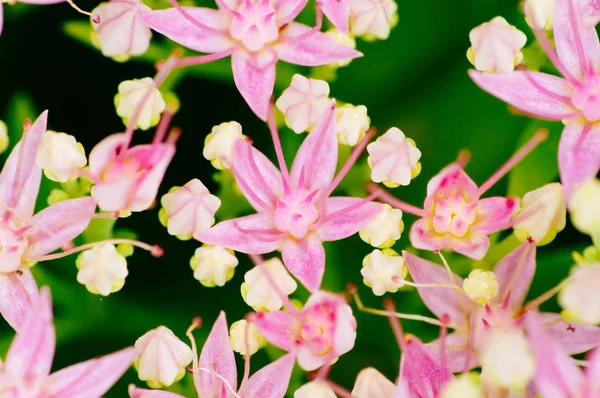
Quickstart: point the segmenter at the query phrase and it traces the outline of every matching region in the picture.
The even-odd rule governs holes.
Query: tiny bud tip
[[[154,245],[152,248],[151,252],[152,256],[156,257],[160,257],[163,256],[164,252],[164,250],[162,247],[158,245]]]

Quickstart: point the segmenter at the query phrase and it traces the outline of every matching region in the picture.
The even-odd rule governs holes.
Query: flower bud
[[[449,381],[443,388],[440,398],[484,398],[478,374],[474,372],[470,372],[468,373],[464,373],[456,378]]]
[[[362,229],[359,232],[361,239],[374,247],[382,249],[391,247],[401,236],[404,229],[404,224],[402,220],[402,211],[394,208],[387,204],[383,204],[383,210],[379,214]]]
[[[191,268],[194,272],[194,278],[206,287],[212,287],[217,286],[221,287],[233,277],[236,266],[239,264],[233,250],[224,247],[205,244],[201,247],[195,250],[195,254],[190,261]]]
[[[242,126],[233,120],[232,122],[221,123],[221,124],[213,127],[211,133],[206,136],[204,143],[203,155],[218,170],[230,169],[233,163],[235,142],[239,139],[245,138],[242,132]]]
[[[137,354],[137,358],[134,364],[139,376],[140,380],[145,381],[152,388],[160,388],[167,387],[180,380],[185,374],[188,366],[191,362],[193,358],[193,353],[189,346],[183,342],[169,329],[163,326],[159,326],[143,335],[135,343],[135,347]]]
[[[71,199],[70,195],[66,192],[64,190],[58,189],[52,189],[47,199],[47,202],[49,206],[60,202],[66,200]]]
[[[89,250],[83,251],[77,259],[76,264],[79,271],[77,275],[77,281],[85,286],[92,293],[107,296],[111,293],[118,291],[122,288],[125,282],[128,272],[126,259],[118,253],[115,246],[107,243]]]
[[[481,305],[484,305],[496,297],[499,291],[499,285],[495,274],[490,271],[484,271],[480,269],[473,269],[463,283],[463,289],[469,298]]]
[[[302,386],[294,392],[294,398],[336,398],[334,391],[324,382],[317,379],[317,380],[307,383]]]
[[[118,93],[115,97],[115,104],[118,116],[122,118],[124,123],[127,125],[142,101],[144,101],[135,127],[145,130],[156,125],[160,119],[161,113],[165,110],[166,104],[153,79],[147,78],[124,81],[118,85]]]
[[[524,7],[525,18],[528,24],[531,28],[541,30],[541,29],[550,30],[553,28],[554,14],[554,6],[555,0],[525,0]]]
[[[336,108],[336,130],[338,141],[341,144],[352,146],[356,145],[364,136],[367,131],[370,127],[370,119],[367,114],[367,109],[364,105],[354,106],[350,104],[347,104]]]
[[[335,28],[333,28],[326,31],[325,34],[332,39],[343,46],[348,48],[355,49],[356,47],[356,40],[351,36],[345,34]],[[337,67],[345,67],[351,63],[352,59],[346,60],[330,64],[329,65]]]
[[[397,4],[392,0],[355,0],[350,2],[351,6],[350,13],[350,27],[351,31],[354,35],[359,36],[365,40],[370,41],[377,39],[384,40],[388,38],[391,30],[397,23],[398,19],[397,10]]]
[[[265,339],[254,324],[242,319],[232,324],[230,328],[230,340],[233,350],[244,356],[246,355],[246,328],[248,328],[248,342],[249,354],[253,355],[267,344]]]
[[[8,131],[7,126],[1,119],[0,122],[0,154],[4,153],[8,148],[10,141],[8,134]]]
[[[374,295],[381,296],[387,292],[395,292],[404,285],[404,280],[407,275],[408,271],[403,258],[398,253],[391,249],[385,249],[381,250],[375,250],[364,258],[363,263],[363,267],[361,271],[365,285],[372,288]]]
[[[44,170],[44,173],[50,180],[63,183],[78,177],[78,169],[82,168],[87,164],[87,160],[83,146],[71,135],[50,131],[46,131],[42,139],[41,145],[38,149],[36,159],[36,163],[38,167]]]
[[[388,187],[393,188],[401,185],[406,186],[421,173],[421,164],[419,160],[421,156],[421,152],[417,149],[414,141],[406,137],[402,131],[395,127],[390,129],[375,141],[371,143],[366,147],[369,154],[368,163],[371,168],[371,179],[377,183],[382,183]]]
[[[583,322],[589,324],[596,325],[600,325],[600,288],[600,262],[589,264],[577,265],[572,269],[569,277],[565,285],[559,293],[558,298],[559,303],[563,309],[562,316],[570,321]]]
[[[369,367],[360,371],[356,379],[354,387],[351,394],[353,398],[369,398],[392,397],[395,389],[395,385],[378,371],[375,368]]]
[[[310,130],[315,127],[320,120],[323,114],[329,105],[329,95],[330,89],[328,83],[322,80],[310,79],[296,73],[292,79],[290,86],[285,90],[276,102],[277,108],[282,112],[285,117],[286,125],[297,134]]]
[[[199,179],[193,179],[182,187],[175,187],[170,190],[168,194],[164,195],[161,199],[162,208],[159,216],[161,220],[168,229],[169,234],[181,237],[184,241],[196,234],[205,231],[211,227],[215,221],[214,214],[220,206],[221,202],[219,198],[211,194]]]
[[[576,190],[572,198],[571,205],[571,219],[575,227],[580,231],[591,236],[596,246],[600,248],[600,205],[600,180],[596,179],[592,179],[580,185]]]
[[[514,392],[523,392],[531,379],[535,371],[535,358],[530,348],[527,340],[522,331],[515,329],[508,330],[494,329],[489,342],[483,349],[481,353],[482,378],[487,383],[495,387],[504,388]]]
[[[515,234],[519,240],[523,242],[530,237],[540,246],[550,243],[555,237],[557,233],[563,230],[566,225],[566,199],[561,183],[551,183],[528,193],[523,197],[522,204],[522,212],[516,217],[514,228]]]
[[[282,262],[279,258],[274,257],[253,268],[246,273],[244,277],[244,282],[241,286],[241,291],[244,301],[256,311],[275,311],[280,309],[283,305],[279,294],[271,284],[264,273],[267,272],[276,283],[280,292],[287,296],[294,292],[297,287],[297,283],[289,274]]]
[[[467,57],[477,70],[484,72],[506,73],[514,71],[514,67],[522,61],[523,55],[520,50],[525,46],[527,39],[526,35],[515,27],[511,25],[502,17],[495,17],[495,18],[471,30],[469,37],[472,45],[467,52]]]
[[[577,252],[573,252],[572,256],[574,261],[575,261],[576,265],[589,265],[595,263],[600,263],[600,249],[594,246],[587,246],[581,254]]]

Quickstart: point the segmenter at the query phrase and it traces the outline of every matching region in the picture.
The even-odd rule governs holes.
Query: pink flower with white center
[[[13,328],[19,330],[23,323],[28,309],[38,295],[38,290],[29,268],[34,262],[43,261],[47,254],[67,245],[77,236],[85,230],[94,214],[96,205],[92,198],[86,197],[62,201],[45,209],[34,215],[34,209],[40,186],[42,170],[36,164],[36,156],[46,130],[48,113],[44,112],[32,125],[27,123],[21,141],[16,145],[5,164],[0,176],[0,313]]]
[[[584,25],[582,21],[583,11],[580,3],[573,0],[555,0],[554,35],[556,50],[550,44],[543,30],[534,30],[536,37],[552,62],[564,77],[562,78],[544,73],[522,70],[504,74],[486,74],[474,71],[468,72],[476,84],[486,91],[528,114],[544,119],[561,121],[565,123],[558,151],[559,169],[567,197],[570,200],[577,186],[596,176],[600,168],[600,95],[600,44],[594,26]]]
[[[241,94],[255,114],[266,121],[269,105],[269,100],[273,92],[276,70],[276,63],[280,60],[293,64],[308,66],[318,66],[360,57],[361,53],[340,44],[320,31],[321,13],[317,12],[318,26],[312,29],[305,25],[293,21],[306,5],[306,0],[217,0],[218,10],[198,7],[180,7],[175,0],[169,0],[175,8],[142,14],[143,19],[149,27],[184,46],[210,55],[185,59],[178,62],[178,66],[203,63],[226,57],[231,55],[234,81]],[[337,0],[327,0],[323,5],[323,10],[327,13],[329,3],[338,4]],[[348,0],[342,0],[339,4],[345,4]]]
[[[192,370],[194,379],[194,385],[199,397],[206,398],[283,398],[288,388],[294,363],[294,356],[290,354],[284,356],[264,367],[250,377],[250,354],[245,357],[245,369],[241,385],[237,389],[237,370],[234,353],[230,342],[225,314],[223,311],[215,322],[198,358],[196,350],[196,345],[191,332],[198,325],[193,325],[188,331],[194,353]],[[185,398],[178,394],[162,391],[141,389],[131,384],[129,390],[130,398]]]
[[[28,312],[23,324],[23,328],[17,332],[8,351],[5,362],[0,369],[0,396],[10,398],[55,398],[100,397],[104,395],[132,364],[136,355],[135,348],[131,347],[105,356],[99,357],[67,367],[57,372],[50,374],[55,348],[55,334],[50,293],[49,288],[42,288],[39,295]]]
[[[532,240],[521,245],[498,262],[493,270],[499,285],[499,294],[485,306],[476,305],[465,294],[452,289],[418,287],[417,289],[424,303],[438,318],[449,317],[449,326],[456,331],[448,335],[444,343],[453,348],[445,353],[445,358],[451,372],[466,371],[478,366],[478,357],[488,340],[491,331],[520,327],[522,313],[538,305],[535,300],[522,306],[535,273],[535,261],[536,245]],[[547,313],[543,315],[546,330],[567,353],[572,354],[584,352],[600,345],[600,328],[580,323],[565,324],[558,314]],[[452,283],[462,287],[463,281],[458,275],[452,274],[452,280],[444,267],[418,257],[405,251],[403,255],[411,276],[416,284],[443,284]]]
[[[45,5],[49,5],[61,3],[67,1],[65,0],[20,0],[16,1],[15,2],[26,4]],[[3,4],[5,2],[0,2],[0,35],[1,35],[3,28],[4,23]],[[10,4],[14,4],[11,0]]]
[[[260,312],[252,315],[251,320],[257,327],[266,340],[272,344],[286,351],[294,353],[300,366],[305,370],[310,371],[331,363],[339,356],[351,350],[354,346],[356,335],[356,322],[351,309],[343,297],[322,291],[318,291],[312,294],[300,312],[288,305],[287,311]]]
[[[144,54],[149,46],[151,38],[151,30],[144,23],[141,17],[142,13],[151,11],[150,8],[143,4],[141,0],[112,0],[107,3],[103,3],[92,11],[92,26],[97,35],[101,50],[103,54],[108,57],[114,57],[120,60],[126,60],[131,56],[135,56]]]
[[[290,173],[286,166],[272,111],[269,120],[281,172],[261,153],[244,140],[237,140],[232,171],[239,187],[257,213],[219,223],[207,231],[195,235],[196,239],[204,243],[227,247],[247,254],[262,254],[281,249],[283,262],[291,273],[312,292],[320,287],[325,265],[325,252],[322,242],[340,240],[352,235],[369,223],[383,208],[382,204],[371,202],[370,198],[334,197],[330,195],[354,163],[370,138],[366,137],[355,149],[352,155],[334,179],[337,163],[338,145],[336,136],[335,107],[332,103],[317,126],[308,136],[298,151]]]
[[[538,313],[532,312],[526,315],[525,326],[531,346],[537,361],[537,365],[533,381],[536,391],[541,397],[564,398],[592,398],[600,396],[600,348],[588,354],[586,370],[582,371],[564,349],[548,333],[544,326],[545,320]]]

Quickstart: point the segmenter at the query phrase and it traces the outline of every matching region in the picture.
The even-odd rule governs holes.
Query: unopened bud
[[[395,127],[390,129],[375,141],[371,143],[366,147],[369,154],[368,163],[371,168],[371,178],[374,182],[381,183],[391,188],[397,187],[400,185],[406,186],[410,184],[411,180],[417,177],[421,171],[421,163],[419,162],[421,155],[421,151],[417,149],[414,141],[406,137],[402,131]]]
[[[495,274],[490,271],[484,271],[480,269],[474,269],[464,281],[463,284],[463,289],[469,298],[481,305],[484,305],[488,303],[497,296],[499,289],[499,285]]]
[[[117,110],[117,114],[122,118],[124,123],[128,125],[130,120],[135,114],[137,109],[141,106],[137,120],[136,125],[139,129],[146,130],[156,125],[160,119],[161,113],[165,110],[166,104],[153,79],[149,78],[137,79],[123,82],[119,84],[118,93],[115,98],[115,105]]]
[[[563,309],[562,316],[569,321],[583,322],[589,324],[596,325],[600,325],[600,289],[598,289],[600,282],[600,262],[591,264],[577,265],[572,269],[569,277],[565,285],[559,293],[558,298],[559,303]]]
[[[203,155],[216,169],[221,170],[232,168],[234,157],[234,152],[235,144],[238,139],[244,139],[245,137],[242,133],[242,126],[233,120],[232,122],[221,123],[221,124],[213,127],[211,133],[205,137]]]
[[[352,398],[369,398],[388,397],[392,397],[396,386],[382,374],[374,368],[370,367],[360,371],[356,379],[354,387],[352,391]]]
[[[279,258],[272,258],[246,272],[241,288],[242,297],[247,304],[257,311],[261,310],[266,311],[275,311],[280,309],[284,305],[279,295],[281,293],[287,296],[294,292],[297,287],[297,283],[289,274],[282,262]],[[276,287],[272,286],[266,274],[264,273],[268,273],[273,281],[277,283]]]
[[[298,134],[308,131],[315,127],[321,118],[330,103],[329,95],[330,89],[328,83],[322,80],[314,79],[309,79],[299,74],[295,74],[292,79],[290,86],[286,88],[276,102],[276,106],[284,114],[286,125]]]
[[[76,262],[78,270],[77,281],[85,286],[91,293],[98,294],[105,296],[120,290],[124,285],[128,272],[126,259],[118,253],[116,247],[111,244],[104,244],[81,253]]]
[[[336,108],[336,132],[339,144],[354,146],[363,138],[370,127],[370,119],[367,113],[367,109],[364,105],[354,106],[350,104],[347,104]]]
[[[402,220],[402,211],[394,208],[387,204],[383,204],[383,209],[379,214],[362,229],[359,232],[361,239],[372,246],[382,249],[391,247],[400,238],[404,228],[404,224]]]
[[[266,340],[260,333],[258,329],[254,324],[242,319],[232,324],[230,328],[230,340],[233,350],[244,356],[246,355],[246,333],[248,333],[248,345],[249,355],[253,355],[260,349],[266,345]],[[246,327],[249,330],[246,332]]]
[[[396,292],[400,287],[404,286],[404,279],[406,278],[408,271],[403,259],[398,253],[391,249],[385,249],[381,250],[375,250],[364,258],[363,263],[363,267],[361,271],[365,285],[372,288],[374,295],[381,296],[387,292]]]
[[[521,204],[522,210],[515,220],[514,230],[517,237],[520,241],[525,242],[529,236],[540,246],[550,243],[555,237],[557,233],[564,229],[566,222],[566,199],[561,183],[551,183],[528,193],[524,196]]]
[[[206,287],[212,287],[217,286],[221,287],[233,277],[235,269],[238,265],[238,261],[233,251],[223,247],[204,244],[201,248],[196,249],[195,254],[190,261],[191,268],[194,272],[194,278]]]
[[[50,180],[63,183],[69,181],[78,177],[78,170],[82,168],[87,164],[87,160],[83,146],[72,136],[65,133],[59,133],[51,131],[45,131],[42,142],[37,152],[36,161],[37,166],[45,171],[44,173]]]

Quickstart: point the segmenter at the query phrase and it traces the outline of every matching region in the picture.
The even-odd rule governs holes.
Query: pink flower
[[[67,1],[65,0],[18,0],[17,2],[26,4],[45,5],[49,5],[61,3]],[[3,8],[3,2],[0,2],[0,36],[2,33],[4,23]]]
[[[556,51],[549,42],[543,30],[535,31],[538,40],[553,63],[565,78],[561,78],[548,74],[521,70],[504,74],[485,74],[474,71],[469,72],[472,79],[483,89],[514,106],[524,112],[543,119],[562,121],[566,124],[560,141],[558,157],[561,177],[568,199],[572,196],[576,187],[580,184],[596,176],[600,168],[600,124],[596,123],[600,118],[600,97],[597,92],[600,82],[600,44],[594,27],[583,24],[583,12],[578,2],[571,0],[555,0],[554,38],[556,45]]]
[[[257,327],[262,335],[272,344],[284,350],[294,353],[298,360],[298,364],[304,369],[309,371],[330,363],[339,356],[349,351],[353,348],[356,336],[356,322],[351,309],[343,297],[321,291],[312,294],[301,311],[277,311],[255,314],[251,320]]]
[[[523,310],[523,303],[532,281],[536,266],[535,259],[536,247],[534,242],[530,241],[522,244],[498,262],[493,270],[499,285],[499,293],[486,307],[476,305],[466,295],[453,289],[431,288],[417,288],[424,303],[438,318],[449,316],[450,324],[457,331],[447,336],[446,345],[454,347],[446,353],[448,368],[453,372],[470,370],[478,365],[478,354],[484,348],[490,329],[509,329],[519,325],[518,319]],[[547,313],[542,315],[546,324],[547,331],[564,350],[571,354],[584,352],[600,345],[600,328],[580,323],[571,323],[569,327],[560,318],[558,314]],[[404,251],[403,255],[412,278],[416,284],[449,284],[449,275],[445,268]],[[464,280],[454,273],[451,282],[461,287]]]
[[[600,396],[600,348],[587,355],[587,366],[584,372],[576,365],[565,350],[552,337],[544,326],[545,320],[538,313],[532,312],[526,315],[525,324],[529,339],[530,345],[535,355],[537,362],[536,370],[533,381],[537,393],[544,397],[563,398],[592,398]]]
[[[240,92],[250,107],[261,119],[266,120],[270,99],[274,87],[277,61],[281,60],[289,63],[306,66],[317,66],[347,60],[361,56],[360,52],[343,46],[319,31],[319,26],[313,29],[303,24],[292,22],[306,5],[306,0],[285,0],[281,1],[261,0],[217,0],[218,10],[198,7],[180,7],[175,0],[170,1],[176,8],[145,13],[141,16],[148,26],[183,46],[212,55],[179,61],[179,66],[216,60],[231,55],[234,80]],[[330,17],[337,13],[330,5],[339,3],[335,0],[329,0],[322,5]],[[340,4],[346,4],[349,0],[343,0]]]
[[[70,366],[50,375],[55,348],[55,330],[53,324],[52,306],[49,288],[43,288],[30,309],[23,323],[23,327],[16,335],[8,351],[5,362],[0,371],[0,396],[15,398],[56,398],[99,397],[105,394],[109,389],[133,363],[136,353],[133,347],[127,348],[109,355],[96,358]]]
[[[19,331],[28,309],[38,295],[38,290],[28,266],[43,260],[44,256],[66,245],[86,229],[95,212],[96,204],[92,198],[86,197],[62,201],[33,215],[36,199],[40,188],[42,170],[36,165],[37,152],[46,129],[48,113],[44,112],[32,125],[26,127],[21,140],[12,151],[0,174],[0,239],[2,243],[0,254],[0,312],[9,324]]]
[[[290,174],[286,168],[275,126],[270,123],[282,174],[262,153],[253,148],[246,140],[238,140],[235,147],[234,163],[232,170],[238,185],[257,213],[247,216],[221,222],[207,231],[194,235],[199,241],[214,245],[223,246],[249,254],[262,254],[281,249],[283,261],[290,272],[312,292],[320,287],[325,265],[325,252],[322,242],[340,240],[352,235],[362,228],[383,209],[382,205],[366,199],[347,197],[329,197],[356,159],[350,159],[334,180],[337,162],[338,147],[336,135],[334,104],[332,104],[323,116],[320,122],[304,141],[297,153]],[[355,153],[360,153],[366,144],[366,140],[355,149]],[[274,120],[271,113],[270,122]]]
[[[290,354],[284,356],[264,367],[249,378],[250,366],[249,362],[250,356],[246,356],[246,368],[241,385],[237,389],[237,370],[234,353],[230,342],[225,314],[221,312],[212,329],[199,357],[194,353],[192,372],[194,377],[194,384],[199,396],[209,398],[230,398],[234,397],[255,398],[283,398],[287,390],[294,364],[294,357]],[[141,389],[131,385],[129,389],[130,397],[135,398],[181,398],[182,396],[169,392]],[[196,347],[193,339],[192,345],[195,352]]]

